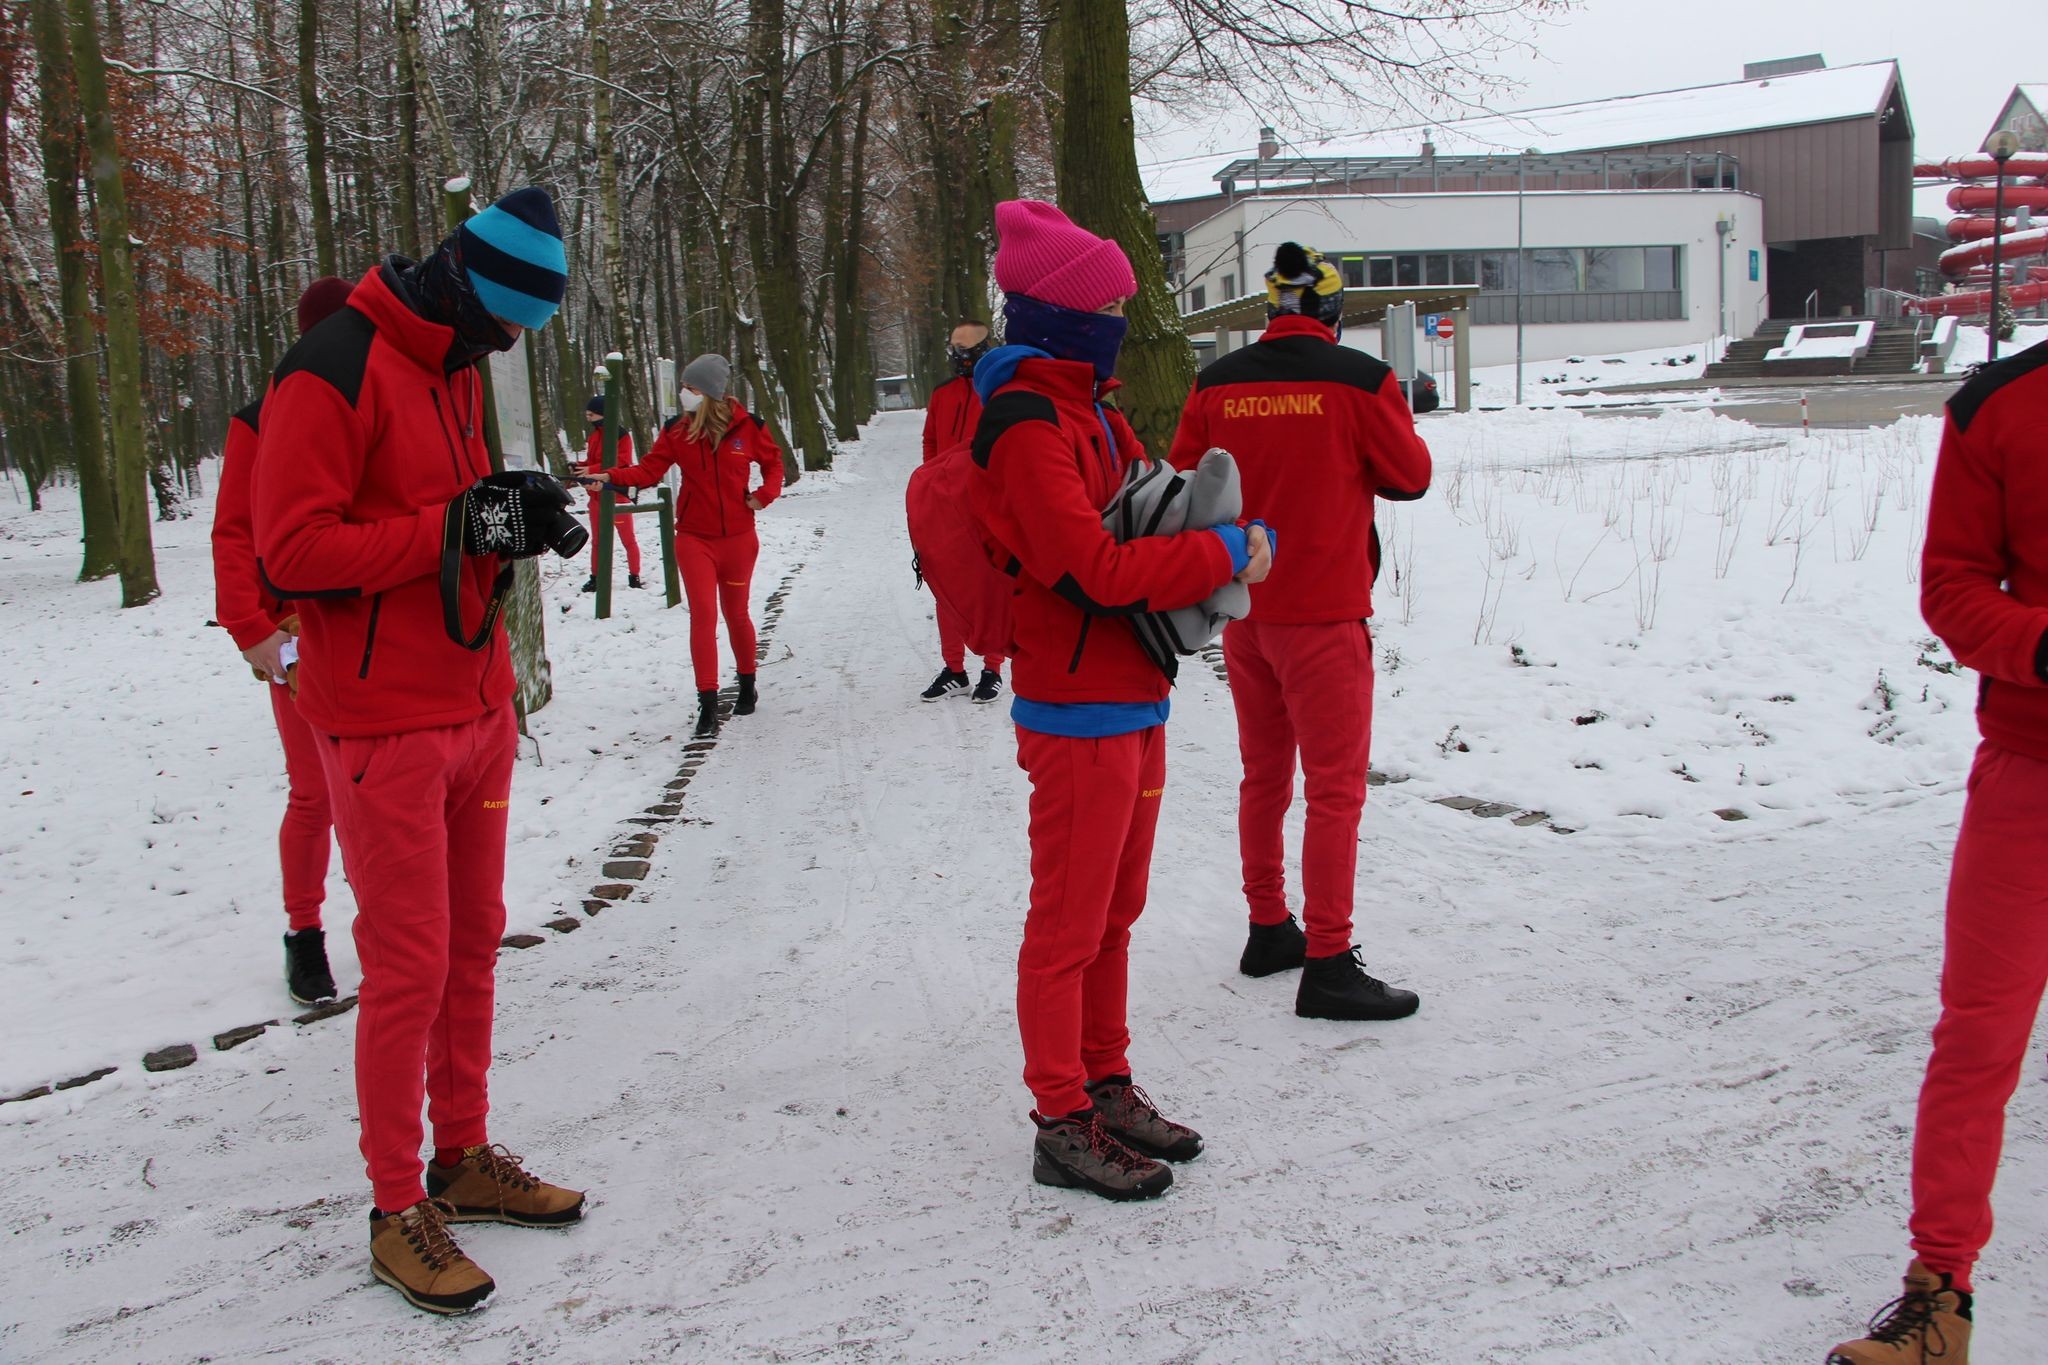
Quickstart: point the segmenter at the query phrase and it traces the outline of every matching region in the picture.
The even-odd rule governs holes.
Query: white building
[[[1478,285],[1472,305],[1472,363],[1481,367],[1514,362],[1519,311],[1524,355],[1529,361],[1697,344],[1704,348],[1716,337],[1749,335],[1768,314],[1762,203],[1756,195],[1730,189],[1606,190],[1245,197],[1235,200],[1184,232],[1179,296],[1184,313],[1194,313],[1263,292],[1263,276],[1279,243],[1292,240],[1314,247],[1340,266],[1350,288]],[[1220,339],[1225,350],[1247,342],[1252,336],[1234,333]],[[1518,241],[1526,263],[1518,286],[1516,271]],[[1375,351],[1379,337],[1354,338]]]

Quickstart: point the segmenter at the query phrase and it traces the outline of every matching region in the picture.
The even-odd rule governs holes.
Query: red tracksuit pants
[[[1993,1227],[1991,1196],[2002,1147],[2005,1110],[2019,1083],[2031,1033],[2048,981],[2048,763],[1985,742],[1976,753],[1948,890],[1940,1015],[1919,1103],[1913,1155],[1912,1246],[1928,1269],[1951,1274],[1958,1288],[1970,1290],[1972,1268]]]
[[[1307,807],[1302,853],[1303,917],[1310,957],[1334,956],[1350,950],[1360,821],[1367,790],[1373,686],[1372,644],[1364,622],[1301,625],[1234,622],[1225,629],[1223,647],[1238,725],[1243,775],[1240,787],[1239,828],[1243,886],[1253,924],[1277,924],[1286,921],[1284,821],[1293,799],[1298,755]]]
[[[637,577],[641,570],[641,554],[637,539],[634,517],[615,515],[613,523],[617,539],[624,546],[629,574]],[[599,524],[599,495],[592,495],[589,499],[589,526],[594,535]],[[595,565],[595,549],[590,564]],[[618,500],[615,495],[615,513]]]
[[[718,688],[717,621],[723,613],[739,673],[754,674],[757,666],[757,638],[749,607],[750,584],[759,549],[757,535],[751,530],[737,535],[713,538],[678,533],[676,540],[677,561],[690,617],[690,649],[697,691],[712,691]]]
[[[319,929],[333,839],[329,797],[317,739],[300,715],[286,685],[265,684],[285,756],[288,788],[286,808],[278,833],[283,899],[290,930]]]
[[[1041,1116],[1069,1114],[1090,1105],[1084,1083],[1129,1072],[1126,1012],[1129,932],[1145,906],[1151,857],[1165,779],[1165,727],[1100,739],[1076,739],[1018,729],[1019,763],[1029,776],[1030,902],[1018,964],[1017,1012],[1025,1057],[1024,1078]]]
[[[424,1198],[421,1107],[424,1094],[436,1148],[464,1147],[485,1142],[496,958],[505,923],[503,884],[510,784],[517,750],[516,721],[508,705],[467,724],[372,738],[322,739],[319,743],[345,866],[358,905],[353,932],[363,973],[357,1015],[356,1076],[362,1148],[378,1209],[396,1212]]]
[[[942,660],[946,668],[956,673],[965,672],[965,626],[961,619],[942,602],[935,599],[936,613],[942,653]],[[1007,659],[999,653],[983,656],[984,669],[999,673]]]

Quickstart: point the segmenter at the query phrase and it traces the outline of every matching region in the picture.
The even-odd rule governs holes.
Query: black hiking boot
[[[1134,1151],[1159,1160],[1175,1162],[1191,1160],[1203,1151],[1203,1138],[1195,1130],[1165,1118],[1142,1089],[1133,1084],[1129,1075],[1117,1075],[1087,1084],[1086,1091],[1094,1102],[1099,1122],[1109,1133]]]
[[[752,715],[755,711],[758,698],[755,674],[745,673],[737,675],[738,689],[733,714],[737,716]]]
[[[1417,994],[1390,986],[1365,972],[1360,948],[1354,946],[1348,953],[1307,959],[1298,990],[1295,1012],[1300,1017],[1351,1021],[1390,1020],[1411,1016],[1420,1007]]]
[[[639,574],[629,574],[628,579],[628,588],[636,590],[644,589],[644,585]]]
[[[1003,691],[1003,681],[1000,674],[993,670],[983,669],[971,695],[971,700],[978,704],[987,704],[995,702]]]
[[[965,672],[942,669],[931,684],[921,695],[921,701],[932,702],[967,691],[971,683]]]
[[[285,974],[289,995],[298,1004],[311,1006],[335,999],[337,992],[325,951],[323,929],[313,928],[284,934]]]
[[[1240,958],[1239,971],[1248,977],[1261,978],[1303,966],[1306,959],[1306,936],[1298,922],[1290,915],[1286,921],[1273,925],[1251,924],[1246,945]]]
[[[720,729],[719,696],[717,690],[698,691],[699,712],[693,735],[695,739],[716,738]]]
[[[1172,1184],[1173,1174],[1167,1166],[1130,1148],[1105,1128],[1093,1108],[1053,1120],[1032,1114],[1038,1130],[1034,1140],[1033,1177],[1037,1183],[1062,1188],[1081,1188],[1114,1201],[1141,1200],[1159,1196]]]
[[[580,591],[584,593],[595,593],[597,589],[597,581],[594,575],[588,577],[582,586]]]

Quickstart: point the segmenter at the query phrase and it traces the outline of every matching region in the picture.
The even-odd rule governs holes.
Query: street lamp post
[[[1994,362],[1998,359],[2000,318],[2000,305],[2002,294],[2002,240],[2004,221],[2003,197],[2005,168],[2008,161],[2019,150],[2019,138],[2009,130],[2000,130],[1987,141],[1986,149],[1996,163],[1996,178],[1989,331],[1987,361]]]
[[[1525,222],[1526,156],[1539,154],[1533,147],[1517,154],[1517,248],[1515,265],[1516,287],[1515,323],[1516,329],[1516,381],[1515,402],[1518,407],[1523,404],[1525,261]]]

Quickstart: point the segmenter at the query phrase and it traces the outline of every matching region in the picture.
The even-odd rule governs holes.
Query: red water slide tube
[[[1945,160],[1937,163],[1916,163],[1914,173],[1917,177],[1933,179],[1990,179],[1998,175],[1998,164],[1991,156],[1979,153]],[[2048,176],[2048,152],[2021,152],[2010,158],[2005,167],[2006,176]]]
[[[1994,234],[1995,221],[1990,217],[1962,216],[1951,220],[1946,227],[1946,234],[1952,242],[1967,242],[1991,239]],[[2009,235],[2020,231],[2017,219],[2009,218],[2005,222],[2004,232]]]
[[[1910,301],[1906,306],[1907,312],[1929,316],[1987,316],[1990,310],[1990,290],[1938,295]],[[2011,306],[2017,309],[2048,303],[2048,282],[2011,287],[2002,292]]]
[[[1995,243],[1989,239],[1951,248],[1939,257],[1939,268],[1943,274],[1951,277],[1963,274],[1975,267],[1989,265],[1992,259]],[[2048,227],[2007,235],[2003,238],[2002,259],[2008,264],[2034,256],[2048,254]]]
[[[1959,211],[1992,211],[1999,204],[1996,185],[1956,185],[1949,193],[1947,200],[1949,209]],[[2008,181],[2003,194],[2003,202],[2008,211],[2022,206],[2035,210],[2048,210],[2048,187],[2030,182],[2016,183]]]

